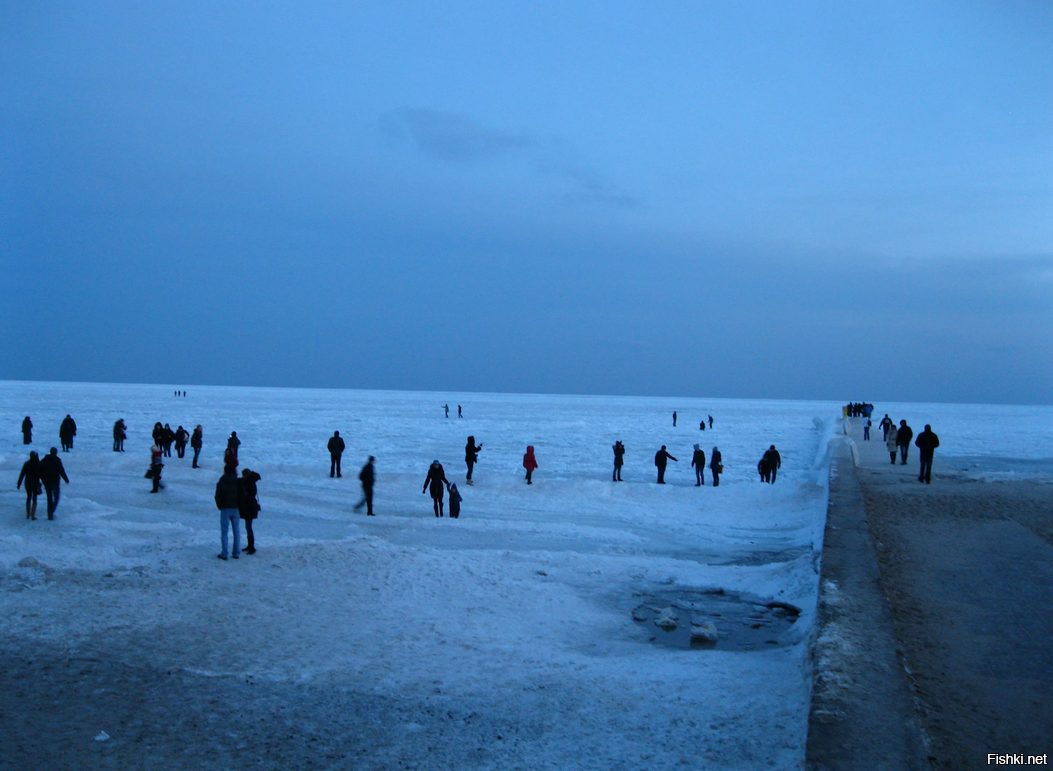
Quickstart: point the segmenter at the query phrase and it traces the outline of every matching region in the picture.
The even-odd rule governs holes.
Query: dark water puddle
[[[713,592],[683,590],[659,594],[640,594],[636,596],[637,605],[632,612],[633,620],[647,631],[650,641],[673,648],[748,651],[772,649],[785,644],[785,634],[799,618],[800,610],[791,605],[742,594],[719,591]]]

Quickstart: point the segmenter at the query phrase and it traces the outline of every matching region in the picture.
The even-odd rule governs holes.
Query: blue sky
[[[26,3],[0,7],[0,246],[0,378],[23,379],[803,398],[1051,403],[1053,326],[1053,4],[960,1],[925,3],[389,3]]]

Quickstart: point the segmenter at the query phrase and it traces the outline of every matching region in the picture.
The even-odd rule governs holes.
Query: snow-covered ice
[[[723,768],[799,768],[803,762],[810,689],[809,645],[816,607],[818,561],[827,496],[827,442],[840,427],[839,404],[809,402],[189,387],[186,399],[164,386],[1,382],[0,469],[12,483],[26,455],[18,428],[23,415],[32,415],[36,450],[58,445],[58,424],[68,411],[79,424],[73,452],[62,455],[69,477],[55,522],[24,520],[23,493],[5,488],[0,529],[4,641],[41,641],[71,651],[99,651],[133,665],[276,682],[342,682],[389,699],[421,699],[503,719],[525,732],[508,757],[530,768],[674,767],[685,763]],[[799,607],[801,615],[766,649],[674,649],[650,641],[661,630],[633,619],[641,598],[720,591]],[[212,497],[229,431],[241,437],[240,464],[262,474],[256,555],[218,562],[218,516]],[[190,469],[190,457],[166,459],[164,492],[153,496],[145,478],[152,425],[156,420],[206,431],[201,470]],[[483,445],[472,486],[459,485],[464,498],[460,520],[435,519],[422,488],[429,461],[438,457],[452,482],[464,480],[464,444],[470,433]],[[707,452],[719,445],[725,468],[720,487],[696,488],[689,460],[696,441]],[[356,472],[369,454],[377,456],[376,518],[351,509],[361,496]],[[784,461],[775,486],[760,484],[755,463],[773,442]],[[344,479],[330,480],[326,442],[335,429],[345,438]],[[920,413],[903,416],[934,425],[946,449],[970,423],[961,408],[956,429]],[[680,462],[670,464],[666,486],[656,486],[653,456],[663,443]],[[628,448],[622,483],[611,483],[612,445],[619,438]],[[530,487],[523,482],[522,454],[532,443],[540,466]],[[129,428],[125,454],[112,453],[112,425],[122,417]],[[685,623],[709,634],[723,625],[693,612]],[[700,432],[698,422],[712,413],[715,427]],[[36,567],[17,567],[26,556],[40,561]],[[978,442],[967,453],[992,449]]]

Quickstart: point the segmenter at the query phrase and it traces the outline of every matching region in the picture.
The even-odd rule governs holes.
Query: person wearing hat
[[[444,469],[437,459],[432,462],[427,475],[422,493],[430,491],[433,502],[434,513],[436,517],[444,517],[443,507],[444,488],[451,485],[445,476]]]

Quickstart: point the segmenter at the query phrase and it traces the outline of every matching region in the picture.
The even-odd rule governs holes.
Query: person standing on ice
[[[701,432],[702,431],[706,430],[705,420],[702,420],[699,427]]]
[[[29,458],[23,466],[16,484],[16,489],[20,489],[24,480],[26,495],[26,518],[36,521],[37,498],[41,491],[41,486],[39,468],[40,463],[37,451],[31,451]]]
[[[931,430],[931,426],[926,424],[923,432],[919,434],[915,442],[915,446],[919,447],[920,455],[920,469],[918,481],[931,484],[931,473],[934,451],[939,445],[939,440],[937,435]]]
[[[890,463],[894,465],[896,463],[898,431],[893,422],[887,429],[886,438],[886,448],[890,455]]]
[[[871,418],[867,418],[863,428],[864,428],[864,440],[869,442],[870,436],[870,431],[872,424]]]
[[[617,440],[613,446],[614,458],[614,469],[612,481],[622,481],[621,473],[625,451],[625,447],[621,441]]]
[[[335,431],[333,436],[329,440],[327,446],[331,456],[331,466],[330,477],[341,477],[341,457],[345,447],[344,439],[340,438],[339,431]]]
[[[52,520],[59,501],[60,493],[60,478],[69,484],[69,480],[64,469],[62,462],[58,455],[58,448],[52,447],[49,454],[40,461],[39,467],[39,474],[46,493],[48,519]]]
[[[422,493],[430,491],[433,502],[434,513],[436,517],[443,517],[443,507],[444,487],[449,487],[450,483],[445,476],[443,467],[437,459],[432,462],[427,475]]]
[[[446,404],[444,406],[445,416],[448,420],[449,414],[449,406],[450,405]]]
[[[353,507],[357,510],[366,504],[367,508],[367,516],[373,516],[373,490],[375,479],[374,463],[375,457],[370,455],[367,462],[360,472],[359,477],[363,490],[363,499]]]
[[[713,427],[713,417],[710,415],[708,415],[708,420],[709,428],[712,429]]]
[[[198,459],[202,447],[203,431],[202,427],[200,424],[195,427],[190,440],[190,444],[194,452],[192,460],[192,468],[198,468]]]
[[[32,443],[32,429],[33,425],[29,416],[25,416],[21,426],[23,437],[23,441],[24,445],[28,445]]]
[[[165,457],[171,457],[171,448],[175,438],[175,433],[171,428],[169,424],[165,422],[163,429],[163,448]]]
[[[162,424],[160,422],[156,422],[152,432],[152,437],[156,446],[163,447],[164,431]]]
[[[713,478],[713,486],[715,487],[719,486],[719,475],[723,472],[722,459],[722,455],[717,447],[713,447],[710,460],[710,467]]]
[[[119,419],[114,425],[113,432],[114,443],[113,450],[115,452],[123,452],[124,450],[123,445],[126,438],[126,425],[123,419]]]
[[[176,451],[178,458],[184,458],[186,445],[191,434],[185,430],[183,426],[179,425],[175,433],[174,438]]]
[[[153,482],[153,487],[150,493],[156,493],[164,487],[161,483],[163,464],[163,450],[156,444],[151,447],[151,459],[149,471],[149,475]]]
[[[532,474],[538,467],[534,454],[534,446],[527,446],[526,452],[523,458],[523,466],[526,470],[526,481],[528,485],[532,483]]]
[[[913,437],[913,430],[907,424],[906,420],[901,420],[899,428],[897,430],[897,436],[896,443],[900,451],[901,465],[906,465],[910,442]]]
[[[676,427],[677,423],[677,413],[675,410],[672,415],[673,425],[673,427]]]
[[[449,488],[450,501],[449,514],[450,518],[459,518],[460,504],[463,499],[457,488],[456,484],[451,484]]]
[[[465,451],[465,460],[467,468],[466,482],[469,486],[473,486],[472,476],[474,464],[478,461],[478,453],[482,448],[482,444],[475,446],[475,436],[468,436]]]
[[[217,482],[214,499],[220,514],[221,538],[221,553],[217,555],[220,560],[228,560],[228,528],[233,529],[233,549],[230,555],[234,559],[238,559],[240,555],[240,534],[239,521],[240,509],[245,497],[244,485],[238,477],[234,465],[225,465],[224,473]]]
[[[258,498],[257,483],[261,480],[261,476],[255,471],[246,468],[242,470],[241,481],[244,491],[244,495],[239,505],[239,517],[244,521],[247,541],[247,547],[244,552],[250,555],[255,554],[253,524],[261,508]]]
[[[777,476],[777,472],[781,467],[781,456],[773,444],[764,454],[764,456],[769,473],[767,481],[771,484],[775,483]]]
[[[696,486],[703,486],[704,482],[704,472],[706,459],[704,451],[701,450],[699,444],[694,444],[694,450],[691,465],[694,467],[696,476]]]
[[[883,440],[887,442],[888,434],[890,429],[894,424],[887,412],[879,424],[883,431]]]
[[[71,450],[73,447],[73,438],[76,434],[76,423],[68,413],[61,423],[59,433],[61,445],[64,452]]]
[[[237,436],[236,431],[232,431],[228,441],[224,457],[224,466],[230,465],[236,468],[238,464],[238,449],[241,443]]]
[[[654,463],[657,468],[657,484],[665,484],[664,477],[667,461],[671,459],[675,462],[679,462],[676,458],[667,452],[666,446],[662,445],[660,450],[656,454]]]

